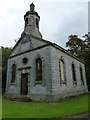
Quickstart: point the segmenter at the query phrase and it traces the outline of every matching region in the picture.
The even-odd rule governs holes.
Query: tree
[[[84,49],[85,53],[84,56],[84,60],[86,64],[86,71],[87,81],[89,92],[90,90],[90,32],[89,32],[83,36],[85,39],[84,41],[85,45],[85,51]]]
[[[90,91],[90,72],[89,74],[90,70],[90,32],[89,32],[83,36],[84,38],[84,40],[80,38],[76,35],[70,35],[68,38],[68,42],[66,42],[66,47],[68,47],[68,51],[72,54],[79,58],[85,62],[86,73],[87,79],[88,88]]]
[[[85,45],[82,39],[78,38],[78,35],[70,35],[68,38],[69,41],[66,43],[66,47],[68,47],[68,51],[72,54],[75,55],[75,56],[80,58],[83,59],[83,52],[85,51],[83,51],[85,47]]]
[[[7,48],[2,47],[0,48],[2,52],[2,91],[4,92],[5,91],[6,83],[7,69],[7,60],[9,55],[11,51],[11,48],[5,47]]]

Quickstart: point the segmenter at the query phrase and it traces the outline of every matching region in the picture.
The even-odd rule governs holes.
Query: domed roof
[[[32,4],[30,4],[30,10],[26,12],[25,16],[24,14],[24,20],[25,18],[25,17],[29,15],[29,14],[36,15],[38,18],[39,16],[39,20],[40,18],[40,16],[38,14],[35,10],[34,11],[35,6],[32,2]]]
[[[33,15],[37,15],[35,16],[39,17],[40,20],[40,17],[36,11],[31,12],[30,9],[29,12],[28,10],[24,16],[24,20],[25,18],[25,17],[29,15],[29,14]]]

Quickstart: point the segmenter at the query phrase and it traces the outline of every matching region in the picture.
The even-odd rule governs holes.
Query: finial
[[[34,3],[30,4],[30,11],[33,12],[34,10],[35,5],[33,4]]]

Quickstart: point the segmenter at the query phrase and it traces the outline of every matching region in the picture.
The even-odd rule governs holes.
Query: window
[[[72,76],[74,84],[77,84],[76,80],[75,67],[74,63],[72,63]]]
[[[81,84],[85,85],[84,84],[83,75],[83,70],[81,66],[80,67],[80,72]]]
[[[12,78],[11,82],[14,83],[15,82],[16,72],[16,64],[13,64],[12,67]]]
[[[22,61],[25,65],[28,61],[28,58],[23,58]]]
[[[27,26],[28,22],[28,18],[26,18],[25,23],[25,28]]]
[[[61,84],[64,83],[62,84],[66,84],[65,73],[65,66],[64,61],[65,60],[61,59],[59,65],[60,63],[60,80]]]
[[[36,25],[39,29],[39,23],[37,17],[36,20]]]
[[[42,59],[41,58],[37,58],[36,61],[36,81],[42,81]]]

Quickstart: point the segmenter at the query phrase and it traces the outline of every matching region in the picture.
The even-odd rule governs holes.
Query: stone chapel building
[[[35,10],[35,5],[32,3],[30,6],[30,10],[24,15],[25,25],[24,30],[21,35],[21,37],[13,48],[11,53],[8,59],[7,79],[6,88],[6,96],[11,98],[15,98],[19,96],[25,96],[30,97],[31,100],[38,101],[47,101],[51,102],[54,101],[58,101],[62,98],[63,98],[76,95],[85,93],[88,91],[87,88],[86,80],[84,63],[79,59],[69,53],[64,49],[56,44],[49,41],[43,39],[41,34],[39,30],[39,25],[40,17],[36,11]]]

